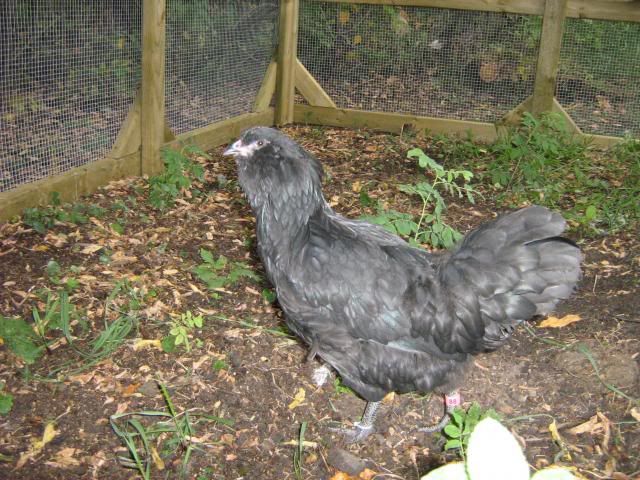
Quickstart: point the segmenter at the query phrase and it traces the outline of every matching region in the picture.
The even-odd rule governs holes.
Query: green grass
[[[304,448],[305,434],[307,426],[307,422],[302,422],[300,426],[298,442],[297,448],[294,451],[293,465],[295,477],[300,480],[304,478],[303,473],[303,467],[304,461],[303,457],[304,453]]]
[[[157,383],[165,403],[166,411],[160,410],[146,410],[134,412],[117,414],[110,416],[110,423],[114,432],[124,443],[129,453],[129,457],[118,457],[122,466],[136,470],[143,479],[151,479],[152,464],[164,468],[164,462],[163,457],[180,457],[180,473],[184,474],[194,451],[204,451],[200,445],[194,440],[198,425],[203,422],[212,422],[223,425],[230,426],[234,424],[232,420],[206,414],[194,414],[187,411],[178,412],[165,385]]]
[[[49,346],[61,338],[66,339],[66,347],[60,350],[67,359],[48,368],[47,378],[64,376],[80,372],[92,367],[112,355],[138,326],[138,310],[142,307],[144,299],[126,282],[118,282],[105,302],[104,325],[95,335],[87,336],[88,326],[86,321],[70,300],[68,291],[62,289],[56,292],[46,289],[37,292],[38,299],[31,308],[32,323],[20,318],[6,318],[0,314],[0,337],[11,352],[28,366],[37,362],[45,351],[49,352]],[[41,299],[44,307],[39,306]]]

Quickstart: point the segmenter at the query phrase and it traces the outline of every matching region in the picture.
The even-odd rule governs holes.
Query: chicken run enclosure
[[[384,0],[290,0],[148,1],[112,0],[99,2],[26,0],[9,0],[2,3],[0,23],[0,218],[9,219],[26,207],[49,202],[52,192],[59,192],[64,200],[71,200],[117,178],[157,172],[161,167],[159,152],[163,146],[189,141],[206,149],[227,142],[248,126],[297,123],[370,128],[392,132],[411,130],[452,133],[469,131],[479,139],[492,140],[503,123],[516,121],[524,111],[560,111],[573,129],[602,143],[640,132],[640,7],[639,1],[573,0],[498,1]]]
[[[640,480],[640,128],[640,0],[0,0],[0,479],[144,478],[327,480],[420,479],[444,465],[471,458],[468,440],[481,415],[495,414],[525,468],[570,467],[581,480]],[[338,424],[367,434],[349,446]],[[485,444],[490,454],[508,457],[493,440]],[[450,431],[424,428],[450,418]]]

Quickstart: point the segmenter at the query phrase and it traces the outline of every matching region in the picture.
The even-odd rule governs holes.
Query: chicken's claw
[[[342,435],[346,443],[351,444],[359,443],[370,435],[375,429],[373,425],[365,425],[359,422],[355,422],[353,427],[349,428],[344,426],[340,427],[330,427],[329,430],[336,433]]]

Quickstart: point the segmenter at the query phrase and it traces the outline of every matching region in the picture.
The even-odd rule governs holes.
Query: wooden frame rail
[[[532,15],[544,15],[546,0],[313,0],[318,2],[337,3],[406,6],[441,8]],[[566,16],[573,18],[583,18],[605,20],[640,22],[640,0],[568,0]]]

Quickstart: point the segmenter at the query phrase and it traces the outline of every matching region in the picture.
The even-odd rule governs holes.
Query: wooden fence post
[[[160,150],[165,138],[165,53],[166,21],[166,0],[143,0],[143,7],[142,76],[140,128],[141,136],[141,174],[152,175],[159,173],[163,167],[160,155]]]
[[[295,87],[295,70],[297,55],[299,0],[281,0],[279,28],[278,63],[275,118],[276,125],[284,125],[292,122],[293,118]]]
[[[532,113],[537,115],[543,112],[551,111],[554,106],[554,99],[564,27],[567,10],[567,0],[546,0],[545,6],[538,59],[531,105]]]

